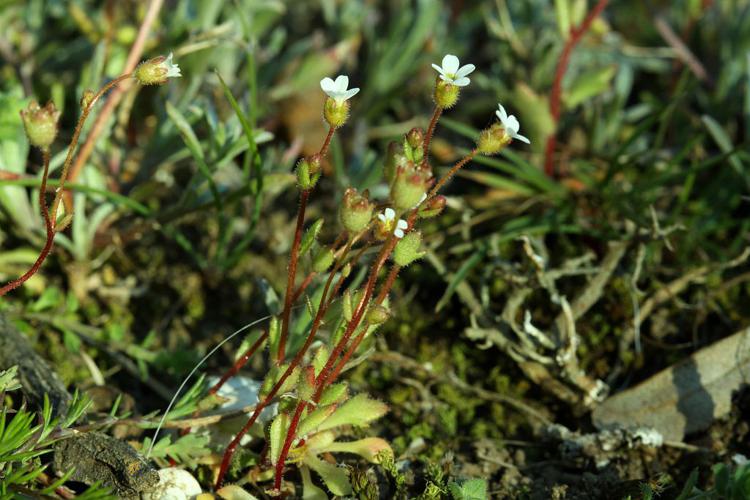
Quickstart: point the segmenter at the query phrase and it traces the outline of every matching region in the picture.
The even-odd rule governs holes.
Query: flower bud
[[[348,101],[334,99],[330,97],[326,99],[324,106],[324,117],[326,121],[331,127],[338,128],[345,124],[348,118],[350,106]]]
[[[94,91],[88,89],[84,91],[80,101],[80,106],[83,111],[90,107],[93,102],[95,95]]]
[[[460,90],[458,86],[452,84],[444,81],[438,78],[435,89],[434,98],[437,106],[444,109],[448,109],[455,105],[458,99]]]
[[[177,77],[181,76],[180,68],[172,62],[172,55],[170,52],[169,56],[159,56],[145,61],[138,65],[133,73],[133,77],[142,85],[158,85],[166,83],[168,78]]]
[[[394,208],[399,211],[407,210],[416,206],[422,199],[431,185],[433,180],[430,169],[419,167],[410,161],[406,166],[398,167],[396,177],[391,187],[390,195]]]
[[[57,133],[57,124],[60,114],[52,102],[50,102],[43,108],[35,101],[31,101],[25,110],[20,112],[26,134],[31,144],[43,150],[47,150],[54,140]]]
[[[404,154],[403,146],[394,141],[389,143],[386,156],[386,160],[384,166],[384,176],[390,187],[394,181],[396,176],[397,168],[406,164],[408,160]]]
[[[313,270],[318,273],[322,273],[328,270],[332,264],[334,260],[334,252],[330,248],[326,247],[321,247],[313,259]]]
[[[376,325],[381,324],[388,320],[390,316],[389,310],[385,307],[381,305],[376,304],[369,309],[366,316],[366,321],[371,325]]]
[[[495,123],[490,127],[482,131],[477,142],[477,149],[479,153],[486,155],[491,155],[496,154],[511,142],[512,138],[507,133],[504,127],[499,123]]]
[[[366,191],[361,195],[353,188],[349,188],[345,191],[340,212],[340,216],[342,223],[347,231],[351,233],[357,233],[365,229],[368,225],[372,217],[373,209],[373,204],[368,200]]]
[[[422,218],[429,218],[434,217],[438,215],[442,212],[446,205],[446,198],[441,195],[437,195],[425,201],[425,203],[419,208],[418,216]]]
[[[404,236],[397,244],[393,253],[393,261],[399,266],[404,267],[421,258],[426,254],[420,251],[421,241],[421,234],[417,231],[412,231]]]
[[[303,190],[309,190],[314,188],[321,175],[321,168],[320,155],[316,154],[315,155],[301,159],[298,163],[296,171],[298,186]]]
[[[424,131],[420,128],[416,127],[412,129],[405,135],[403,147],[406,158],[416,163],[420,163],[423,157],[424,137]]]

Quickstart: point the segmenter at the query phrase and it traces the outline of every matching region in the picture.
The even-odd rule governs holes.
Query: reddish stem
[[[50,154],[48,150],[43,150],[43,171],[39,195],[39,203],[42,216],[45,224],[46,234],[46,239],[45,244],[34,264],[25,274],[18,278],[9,282],[0,289],[0,296],[3,296],[9,292],[20,286],[38,271],[50,252],[54,241],[55,232],[46,201],[46,197],[47,183],[49,172]]]
[[[277,364],[281,364],[284,360],[285,354],[286,341],[288,334],[290,317],[291,313],[292,300],[294,293],[294,284],[299,255],[299,251],[307,203],[311,190],[303,190],[300,195],[300,201],[293,244],[291,250],[286,291],[284,308],[282,314],[282,324],[279,341],[277,357]]]
[[[425,137],[423,147],[423,164],[426,164],[428,160],[429,147],[438,121],[442,113],[443,108],[436,106],[430,121]]]
[[[268,336],[268,330],[264,330],[261,336],[253,344],[234,364],[230,370],[226,372],[216,384],[209,389],[208,394],[211,395],[217,393],[227,380],[236,375],[239,371],[248,361],[266,340]]]
[[[552,134],[548,137],[545,149],[545,161],[544,165],[545,173],[552,178],[556,174],[553,161],[553,156],[556,145],[556,131],[560,116],[562,88],[562,81],[568,66],[570,57],[573,50],[580,41],[583,36],[589,29],[595,18],[599,16],[607,4],[609,0],[599,0],[595,6],[588,14],[581,24],[577,27],[570,30],[570,35],[563,48],[563,51],[558,61],[550,95],[550,110],[555,126]]]

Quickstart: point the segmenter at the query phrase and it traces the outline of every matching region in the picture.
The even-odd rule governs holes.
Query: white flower
[[[343,102],[349,99],[358,93],[360,89],[356,88],[348,89],[349,79],[347,75],[339,75],[335,81],[328,77],[321,80],[320,85],[322,90],[329,96],[338,102]]]
[[[472,64],[465,65],[459,68],[459,59],[455,55],[447,54],[442,61],[442,67],[432,63],[432,67],[440,73],[440,78],[446,82],[456,86],[461,87],[469,85],[470,80],[467,76],[475,70],[475,66]]]
[[[393,233],[395,237],[400,239],[404,237],[404,230],[408,229],[408,224],[404,219],[400,219],[395,223],[395,211],[390,207],[385,209],[383,213],[377,215],[378,219],[384,224],[386,231],[390,231],[395,226]]]
[[[517,139],[530,145],[530,140],[524,136],[517,133],[519,132],[520,125],[517,119],[514,115],[508,115],[504,107],[498,103],[499,108],[496,112],[496,114],[505,129],[506,133],[513,139]]]
[[[173,54],[170,52],[165,61],[162,63],[167,70],[166,78],[178,77],[182,77],[180,69],[178,65],[172,62]]]

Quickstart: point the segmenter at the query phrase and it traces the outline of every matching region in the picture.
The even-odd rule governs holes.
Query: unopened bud
[[[442,212],[446,205],[446,198],[441,195],[437,195],[425,201],[419,209],[418,216],[422,218],[429,218],[434,217],[438,215]]]
[[[393,261],[399,266],[404,267],[421,258],[426,254],[420,251],[421,241],[421,234],[417,231],[412,231],[404,236],[397,244],[393,253]]]
[[[317,154],[312,156],[301,159],[298,163],[296,171],[298,187],[303,190],[309,190],[314,188],[321,175],[321,168],[320,155]]]
[[[486,155],[491,155],[496,154],[511,142],[512,138],[507,133],[504,127],[500,123],[496,123],[481,132],[477,144],[477,149],[479,153]]]
[[[52,102],[50,102],[43,108],[35,101],[31,101],[25,110],[21,110],[20,114],[23,122],[25,131],[30,143],[40,149],[47,150],[54,140],[57,133],[57,124],[60,114]]]
[[[84,91],[80,101],[80,108],[84,111],[92,105],[95,95],[94,91],[89,89]]]
[[[365,229],[369,224],[372,217],[373,205],[367,198],[367,191],[361,195],[353,188],[349,188],[345,191],[341,206],[340,216],[342,223],[347,231],[351,233],[357,233]]]
[[[366,320],[370,325],[376,325],[381,324],[388,320],[390,316],[389,310],[385,307],[381,305],[373,305],[367,313]]]
[[[406,164],[407,159],[404,155],[403,146],[394,141],[389,143],[386,156],[386,160],[384,166],[384,176],[390,187],[395,179],[398,167]]]
[[[411,209],[421,202],[428,189],[431,185],[433,180],[431,172],[428,168],[423,168],[410,162],[407,166],[398,167],[396,177],[391,187],[390,195],[394,208],[399,211]]]
[[[330,97],[326,99],[324,106],[324,118],[329,125],[334,128],[338,128],[345,124],[348,118],[350,106],[348,101],[334,99]]]
[[[445,109],[451,108],[457,102],[460,91],[459,87],[450,83],[446,82],[439,78],[438,77],[435,89],[434,99],[438,107]]]
[[[406,134],[404,140],[404,153],[407,159],[411,160],[412,162],[419,163],[423,159],[424,132],[421,128],[415,127]]]

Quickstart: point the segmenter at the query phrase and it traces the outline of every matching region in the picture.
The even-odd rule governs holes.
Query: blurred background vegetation
[[[404,271],[392,300],[395,314],[373,346],[372,358],[352,371],[351,381],[393,405],[380,430],[397,452],[432,471],[414,480],[414,492],[435,479],[434,464],[452,464],[451,476],[489,478],[491,491],[529,490],[535,471],[524,467],[545,455],[526,441],[533,433],[527,415],[507,401],[524,401],[553,421],[590,429],[582,399],[566,401],[530,373],[508,345],[486,332],[508,336],[504,310],[518,288],[530,284],[523,308],[541,328],[552,326],[560,309],[537,279],[519,237],[525,236],[550,269],[562,269],[556,290],[571,298],[586,289],[613,242],[624,242],[599,299],[577,323],[582,370],[616,389],[630,385],[747,324],[750,271],[742,255],[748,245],[750,166],[750,0],[611,1],[574,49],[562,83],[562,113],[557,123],[548,109],[556,68],[571,28],[578,26],[595,3],[582,0],[457,0],[165,1],[147,39],[143,58],[172,52],[184,76],[163,87],[129,88],[108,120],[74,185],[75,217],[39,274],[20,289],[0,300],[0,310],[18,323],[69,384],[90,390],[107,402],[123,393],[136,414],[161,409],[193,364],[227,334],[263,315],[278,312],[293,229],[297,192],[292,171],[299,156],[317,151],[325,132],[319,79],[346,73],[361,92],[353,101],[351,122],[334,138],[330,163],[309,217],[334,213],[345,186],[368,187],[376,198],[387,193],[380,174],[387,143],[429,120],[435,72],[429,67],[450,52],[478,68],[456,107],[441,120],[432,149],[438,172],[470,150],[479,131],[493,121],[497,101],[518,116],[531,147],[516,143],[498,158],[477,160],[448,187],[448,212],[424,228],[430,250],[427,260]],[[148,1],[0,0],[0,279],[16,278],[34,261],[45,238],[37,201],[41,157],[29,149],[18,112],[32,98],[54,101],[63,114],[52,166],[60,168],[84,91],[120,75],[147,9]],[[208,362],[207,372],[218,373],[234,359],[239,343],[229,343]],[[545,143],[555,132],[554,177],[543,171]],[[640,318],[640,306],[665,286],[671,292]],[[321,240],[333,240],[339,229],[328,223]],[[258,357],[247,372],[264,373],[263,359]]]

